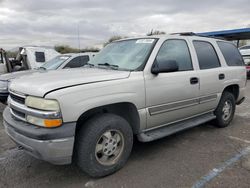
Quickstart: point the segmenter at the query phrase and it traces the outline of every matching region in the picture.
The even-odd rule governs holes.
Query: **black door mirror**
[[[156,60],[151,70],[152,73],[155,74],[163,73],[172,72],[178,71],[179,68],[177,62],[174,60]]]

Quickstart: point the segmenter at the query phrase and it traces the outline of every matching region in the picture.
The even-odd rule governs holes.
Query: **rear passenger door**
[[[205,41],[193,40],[192,42],[194,46],[196,53],[200,71],[199,69],[200,87],[200,94],[199,98],[200,102],[200,113],[204,113],[209,111],[213,111],[216,107],[220,98],[221,88],[223,88],[223,85],[225,77],[224,68],[221,67],[221,64],[217,53],[213,44],[207,41]]]
[[[89,56],[85,55],[86,56],[79,56],[74,58],[69,62],[66,64],[64,68],[78,68],[84,66],[89,60]]]

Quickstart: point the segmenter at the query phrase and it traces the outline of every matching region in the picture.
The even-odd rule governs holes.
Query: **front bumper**
[[[9,93],[0,93],[0,102],[5,104],[7,101],[7,100]]]
[[[42,160],[47,161],[54,164],[70,164],[72,160],[73,151],[74,143],[74,139],[76,123],[66,123],[59,127],[50,129],[46,128],[41,128],[19,120],[15,120],[11,115],[9,107],[6,107],[3,113],[4,124],[6,133],[10,136],[11,139],[19,145],[23,147],[26,152],[35,157]]]

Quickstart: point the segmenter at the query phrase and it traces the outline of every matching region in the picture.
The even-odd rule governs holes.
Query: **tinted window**
[[[233,44],[226,42],[217,42],[220,49],[225,59],[228,66],[242,66],[243,64],[243,60],[241,54],[240,54],[238,49]]]
[[[45,56],[44,52],[35,52],[36,62],[45,62]]]
[[[199,63],[200,70],[201,69],[209,69],[213,68],[220,67],[220,63],[217,55],[213,47],[209,42],[201,41],[194,41],[193,43],[196,51]]]
[[[76,57],[69,62],[64,68],[75,68],[84,66],[89,60],[89,57],[87,56],[79,56],[77,57]]]
[[[193,70],[192,63],[190,53],[186,42],[183,40],[168,40],[164,42],[157,55],[156,60],[156,61],[160,61],[164,59],[164,61],[169,61],[173,60],[176,61],[179,67],[179,71]]]

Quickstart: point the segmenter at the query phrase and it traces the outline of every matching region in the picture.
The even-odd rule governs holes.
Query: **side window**
[[[186,41],[177,39],[171,39],[166,41],[165,41],[161,47],[157,55],[156,60],[157,61],[164,59],[165,61],[172,60],[176,61],[179,67],[179,71],[182,71],[193,70],[192,62],[188,46],[187,45]]]
[[[84,66],[89,60],[89,57],[85,55],[86,56],[80,56],[76,57],[69,62],[64,68],[76,68]]]
[[[242,57],[238,49],[232,44],[231,43],[218,41],[217,43],[225,59],[228,66],[242,66],[244,64],[243,61]]]
[[[45,62],[45,53],[43,52],[35,52],[36,62],[40,62],[41,63]]]
[[[201,41],[194,41],[193,43],[195,48],[199,63],[200,69],[210,69],[220,67],[220,63],[216,52],[213,46],[209,42]]]
[[[82,66],[83,66],[88,63],[89,59],[89,56],[81,56],[81,60]]]

